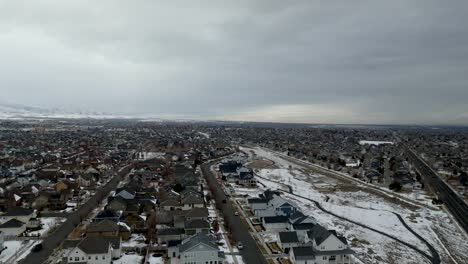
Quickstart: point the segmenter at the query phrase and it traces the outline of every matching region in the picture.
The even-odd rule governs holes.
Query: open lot
[[[260,188],[281,189],[287,191],[284,186],[264,179],[274,180],[291,186],[295,193],[319,202],[326,209],[346,218],[360,222],[384,232],[391,234],[429,253],[428,247],[407,230],[392,212],[395,212],[403,216],[408,225],[435,247],[442,259],[442,263],[461,263],[468,258],[467,254],[468,246],[463,241],[467,238],[457,228],[450,217],[445,211],[409,203],[394,197],[376,194],[376,191],[369,191],[356,185],[357,189],[353,187],[349,188],[339,180],[315,173],[310,173],[307,167],[290,162],[275,154],[259,148],[243,150],[248,153],[254,152],[257,158],[262,157],[272,160],[278,168],[272,168],[257,170],[258,179]],[[429,261],[422,258],[412,250],[401,245],[386,237],[337,218],[323,212],[317,208],[310,201],[286,194],[283,195],[290,199],[306,213],[316,218],[319,223],[342,234],[350,241],[355,241],[352,246],[357,253],[357,257],[365,263],[379,261],[389,263],[396,261],[400,263],[425,263]]]

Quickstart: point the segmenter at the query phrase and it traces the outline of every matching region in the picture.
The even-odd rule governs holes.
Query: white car
[[[239,213],[237,211],[233,214],[236,216],[239,216]]]

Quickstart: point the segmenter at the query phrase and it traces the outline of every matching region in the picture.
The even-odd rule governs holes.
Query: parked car
[[[36,245],[32,248],[32,252],[38,252],[42,250],[43,248],[43,247],[42,243]]]
[[[239,216],[239,213],[237,211],[233,214],[236,216]]]
[[[243,248],[243,244],[240,242],[237,243],[237,248],[240,250],[244,249]]]

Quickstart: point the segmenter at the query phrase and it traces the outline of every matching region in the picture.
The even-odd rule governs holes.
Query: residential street
[[[32,252],[24,259],[18,262],[22,264],[33,264],[44,263],[53,252],[66,238],[81,221],[85,217],[98,205],[99,201],[117,187],[119,183],[130,170],[131,166],[127,165],[118,171],[112,179],[107,184],[97,191],[95,195],[93,196],[75,212],[68,215],[66,220],[54,233],[49,236],[42,242],[43,248],[40,252]]]
[[[216,191],[212,194],[218,206],[220,205],[222,213],[227,217],[227,221],[230,223],[230,227],[233,238],[236,243],[241,242],[244,247],[240,252],[246,264],[247,263],[253,263],[257,264],[267,263],[267,262],[261,251],[259,249],[255,241],[250,234],[246,226],[242,222],[240,217],[233,215],[235,211],[229,199],[225,194],[222,188],[215,177],[211,172],[209,168],[212,164],[202,164],[201,166],[202,172],[205,177],[210,188]],[[227,202],[223,204],[223,200],[226,200]]]

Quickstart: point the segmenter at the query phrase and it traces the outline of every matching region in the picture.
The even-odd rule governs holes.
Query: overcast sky
[[[430,1],[426,0],[380,1],[255,1],[134,1],[40,1],[0,0],[0,101],[34,106],[91,109],[115,114],[178,118],[326,123],[468,124],[468,1]]]

